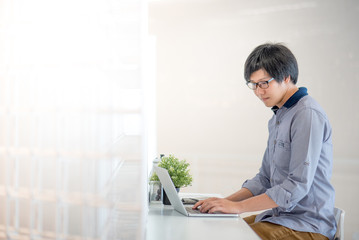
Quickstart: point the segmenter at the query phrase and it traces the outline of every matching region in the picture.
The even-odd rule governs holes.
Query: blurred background
[[[155,139],[154,126],[154,45],[148,35],[148,1],[136,0],[30,0],[0,0],[0,239],[143,239],[147,212],[147,158],[150,153],[153,157]]]
[[[359,31],[357,25],[359,21],[359,2],[354,0],[337,1],[333,0],[310,0],[306,1],[282,0],[265,1],[211,0],[151,0],[149,4],[149,33],[156,38],[156,79],[157,135],[158,153],[172,154],[191,163],[191,169],[194,179],[192,186],[180,191],[186,192],[219,193],[225,196],[239,189],[245,180],[253,176],[258,171],[267,140],[267,122],[272,115],[272,111],[264,106],[247,87],[243,75],[243,65],[248,55],[257,45],[267,42],[282,42],[291,49],[297,58],[299,66],[299,79],[297,85],[307,87],[309,93],[322,105],[329,117],[333,128],[334,162],[332,182],[336,190],[336,206],[346,210],[345,225],[345,239],[359,239],[359,209],[357,202],[359,195],[359,125],[359,95],[357,91],[359,87]]]

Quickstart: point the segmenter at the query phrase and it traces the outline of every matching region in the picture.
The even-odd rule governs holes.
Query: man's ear
[[[287,76],[284,80],[285,83],[287,84],[291,82],[291,77],[289,76],[291,75]]]

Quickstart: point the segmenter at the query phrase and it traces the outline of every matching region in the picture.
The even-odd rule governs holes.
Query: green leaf
[[[172,155],[170,153],[169,157],[162,157],[161,160],[158,165],[160,167],[167,169],[170,176],[175,186],[175,187],[179,188],[183,187],[190,186],[192,182],[192,177],[189,171],[189,166],[191,165],[185,161],[187,160],[180,160]],[[153,174],[150,179],[152,181],[158,181],[158,176],[155,174]]]

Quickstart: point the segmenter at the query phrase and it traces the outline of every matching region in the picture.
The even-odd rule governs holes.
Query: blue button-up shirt
[[[256,217],[256,221],[266,221],[281,225],[299,231],[320,233],[332,239],[336,231],[336,224],[334,216],[334,201],[335,193],[330,181],[332,170],[332,130],[325,112],[313,98],[308,95],[306,88],[300,88],[281,108],[273,107],[274,114],[268,123],[269,135],[267,146],[259,173],[252,179],[245,182],[242,186],[248,189],[255,195],[266,193],[279,207],[263,212]]]

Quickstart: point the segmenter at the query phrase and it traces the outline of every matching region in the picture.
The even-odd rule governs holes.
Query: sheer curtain
[[[0,238],[21,239],[142,239],[146,209],[146,159],[149,151],[148,146],[154,146],[148,135],[151,130],[148,124],[153,115],[152,81],[146,72],[148,68],[147,3],[142,0],[0,0]]]

